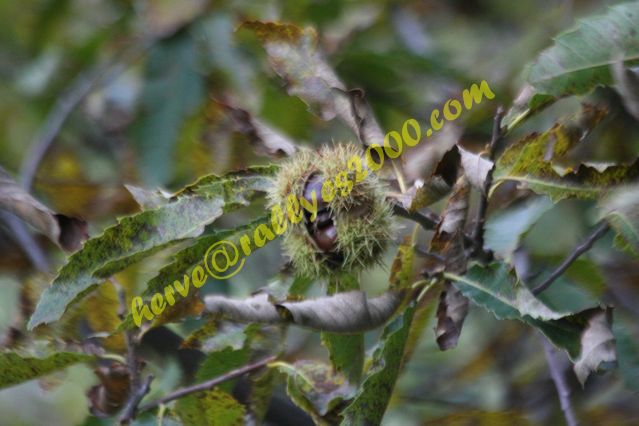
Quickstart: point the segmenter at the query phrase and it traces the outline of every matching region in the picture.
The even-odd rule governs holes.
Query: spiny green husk
[[[282,166],[269,193],[270,205],[285,206],[287,197],[292,194],[299,200],[302,196],[306,183],[311,175],[317,174],[333,182],[338,173],[346,171],[348,178],[354,184],[351,192],[346,195],[341,195],[339,188],[335,197],[328,204],[337,232],[336,247],[329,254],[316,247],[304,220],[296,224],[289,222],[283,240],[283,248],[299,272],[312,277],[329,277],[344,271],[353,272],[370,266],[378,261],[390,238],[393,226],[391,207],[385,200],[385,188],[373,171],[367,170],[367,175],[357,183],[355,166],[351,163],[352,170],[348,169],[349,160],[355,156],[362,158],[363,151],[353,144],[335,144],[324,146],[318,151],[302,150]],[[362,171],[366,170],[365,159],[362,163]],[[340,260],[335,261],[335,252]],[[319,200],[322,194],[317,194]]]

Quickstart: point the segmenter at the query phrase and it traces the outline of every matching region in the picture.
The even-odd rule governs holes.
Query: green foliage
[[[196,0],[111,2],[52,2],[39,8],[27,0],[24,6],[0,3],[0,41],[6,65],[0,69],[0,207],[0,283],[6,284],[0,309],[0,411],[17,424],[81,424],[64,416],[71,398],[89,425],[112,424],[139,392],[146,391],[134,424],[211,425],[302,423],[358,425],[413,424],[560,424],[571,403],[580,420],[615,425],[635,418],[639,375],[637,260],[639,256],[639,137],[636,66],[639,62],[639,2],[614,5],[596,15],[596,2],[563,2],[554,8],[541,8],[532,0],[506,2],[277,1],[219,3]],[[334,183],[343,171],[354,188],[319,206],[323,221],[314,224],[305,210],[282,238],[252,249],[242,273],[195,288],[141,327],[136,327],[127,304],[137,295],[153,308],[153,296],[194,273],[212,244],[254,236],[274,223],[268,209],[294,195],[299,201],[315,173]],[[367,146],[384,143],[386,131],[398,130],[408,117],[427,125],[432,110],[451,113],[453,95],[476,81],[487,81],[495,95],[465,114],[368,175],[355,164]],[[217,386],[161,404],[146,404],[164,395],[220,377]],[[544,360],[539,338],[562,350]],[[586,16],[550,41],[547,35],[565,27],[572,16]],[[155,376],[151,389],[130,389],[151,374]],[[519,95],[511,92],[522,69],[527,74]],[[498,105],[511,106],[499,128]],[[241,379],[228,373],[252,365]],[[65,403],[53,409],[51,394]],[[326,248],[333,231],[335,248]]]
[[[264,189],[266,178],[263,174],[273,169],[258,168],[255,172],[234,173],[225,178],[215,176],[202,178],[195,184],[187,187],[171,202],[152,210],[148,210],[120,220],[118,224],[105,230],[103,234],[86,242],[82,248],[71,256],[52,284],[43,294],[29,323],[30,328],[59,319],[70,303],[76,302],[94,286],[130,265],[163,249],[189,238],[197,237],[204,231],[204,227],[217,219],[225,211],[248,203],[245,196]]]
[[[93,361],[94,357],[80,353],[62,352],[58,352],[42,358],[24,356],[14,352],[7,352],[0,354],[0,388],[11,386],[46,375],[52,372],[57,371],[78,363]]]
[[[552,201],[556,202],[566,198],[593,199],[601,195],[608,188],[636,179],[639,175],[639,160],[627,165],[623,164],[606,165],[582,164],[575,168],[561,166],[560,160],[581,142],[586,134],[601,120],[603,112],[587,107],[580,116],[563,123],[557,123],[549,130],[541,134],[535,133],[525,137],[509,147],[498,160],[495,172],[495,185],[510,180],[522,183],[537,193],[549,195]]]
[[[230,395],[222,390],[216,389],[209,391],[205,391],[198,394],[181,399],[177,404],[176,409],[178,415],[184,425],[193,426],[239,426],[244,424],[245,408]]]
[[[325,333],[321,334],[322,344],[326,347],[329,352],[332,365],[337,371],[342,372],[351,383],[358,383],[360,380],[364,363],[364,333],[348,334]],[[346,291],[359,290],[360,286],[357,278],[352,275],[344,274],[337,278],[333,278],[329,283],[328,293],[333,294]]]
[[[605,15],[585,18],[579,21],[575,28],[558,35],[553,46],[541,52],[536,60],[531,64],[527,74],[527,80],[531,87],[526,93],[521,105],[512,110],[506,120],[507,127],[511,128],[528,115],[535,112],[559,98],[571,95],[582,95],[596,87],[613,84],[611,66],[618,61],[636,64],[639,59],[639,33],[635,30],[639,24],[639,5],[634,1],[610,7]]]

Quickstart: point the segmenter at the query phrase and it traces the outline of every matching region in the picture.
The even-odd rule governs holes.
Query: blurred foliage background
[[[496,105],[510,106],[523,84],[525,67],[560,30],[570,27],[576,18],[604,11],[607,1],[496,0],[410,1],[266,0],[262,1],[150,0],[0,0],[0,165],[19,180],[33,178],[31,193],[57,212],[86,219],[92,236],[139,208],[123,184],[174,191],[204,174],[224,172],[270,161],[254,153],[250,137],[242,133],[218,101],[235,104],[302,145],[312,146],[355,139],[350,130],[338,121],[321,121],[299,98],[288,96],[281,80],[268,65],[265,52],[251,33],[236,30],[242,21],[250,19],[283,21],[316,28],[326,59],[349,88],[362,88],[384,130],[398,129],[407,117],[426,123],[431,111],[475,81],[487,80],[497,98],[478,105],[427,143],[446,149],[456,142],[478,151],[489,138]],[[471,309],[457,348],[441,353],[429,328],[396,387],[384,425],[432,424],[560,424],[564,421],[544,357],[543,345],[534,331],[515,321],[499,321],[482,309]],[[637,360],[639,270],[637,264],[611,255],[612,236],[606,237],[543,297],[556,303],[601,300],[616,305],[615,315],[627,338],[628,359]],[[75,366],[39,380],[0,390],[0,425],[85,425],[110,424],[90,417],[86,392],[98,380],[87,366]],[[24,330],[24,316],[66,256],[45,238],[35,238],[41,255],[28,255],[6,222],[0,226],[0,338],[6,343],[15,339],[32,342],[52,337]],[[591,378],[584,390],[570,377],[575,407],[584,424],[639,424],[639,371],[636,364]],[[556,263],[579,242],[592,222],[594,202],[565,200],[547,211],[522,242],[538,271]],[[612,110],[604,129],[587,141],[574,160],[626,161],[639,155],[639,125],[625,112],[615,90],[601,88],[589,96]],[[225,282],[210,280],[201,292],[245,297],[277,274],[284,261],[277,242],[249,257],[243,272]],[[169,250],[127,269],[119,278],[132,294],[139,294],[173,251]],[[98,311],[97,296],[116,307],[117,297],[102,288],[99,295],[83,302],[77,313],[95,331],[112,331],[118,317]],[[549,128],[559,116],[579,110],[579,99],[570,98],[560,101],[516,130],[512,138]],[[288,338],[289,358],[327,359],[317,334],[294,328]],[[175,356],[153,357],[158,375],[151,394],[158,396],[175,388],[184,378]],[[384,290],[396,243],[387,256],[386,266],[365,272],[361,283],[370,293]],[[256,205],[220,219],[222,226],[247,224],[263,206]],[[201,323],[193,319],[169,328],[184,337]],[[279,424],[300,424],[303,414],[291,409]],[[407,160],[407,168],[419,169],[425,165]],[[378,333],[370,332],[366,341],[372,346]],[[69,333],[81,343],[82,330]],[[140,418],[139,423],[154,424],[154,418]],[[112,347],[121,347],[123,341],[113,338]]]

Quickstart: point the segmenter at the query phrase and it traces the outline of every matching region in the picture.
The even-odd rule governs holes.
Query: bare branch
[[[578,422],[573,408],[571,404],[570,396],[571,392],[563,371],[560,365],[561,361],[559,357],[561,355],[543,335],[541,337],[544,347],[546,359],[548,364],[551,376],[557,390],[561,408],[564,414],[565,419],[568,426],[577,426]]]
[[[259,361],[231,371],[215,378],[199,384],[179,389],[157,400],[141,406],[138,411],[141,412],[147,411],[174,400],[199,392],[209,390],[222,383],[258,369],[262,368],[276,359],[276,356],[271,356]]]
[[[473,243],[473,255],[478,256],[482,253],[484,242],[484,227],[489,200],[488,195],[493,179],[494,166],[488,173],[485,180],[483,191],[481,195],[476,222],[472,237]],[[490,143],[488,147],[488,156],[490,161],[494,163],[497,147],[502,137],[502,132],[501,123],[504,116],[504,109],[500,105],[497,109],[494,117],[492,135]],[[491,257],[485,260],[489,260]]]
[[[48,149],[62,128],[69,115],[92,90],[100,84],[105,84],[111,81],[125,70],[127,65],[144,53],[156,40],[151,39],[132,46],[114,58],[96,66],[93,70],[85,71],[78,75],[66,91],[57,100],[48,115],[44,124],[30,145],[29,151],[22,164],[20,174],[22,185],[28,192],[31,187],[37,170]]]
[[[572,252],[566,257],[559,267],[552,272],[546,279],[546,280],[532,290],[533,294],[538,295],[552,285],[552,283],[568,269],[575,260],[584,253],[590,250],[596,241],[605,235],[610,228],[610,226],[606,220],[602,220],[594,230],[589,235],[584,242],[574,248]]]
[[[137,354],[137,342],[135,330],[125,330],[125,340],[127,351],[127,362],[130,379],[130,391],[127,401],[120,417],[120,425],[128,425],[135,417],[138,410],[138,406],[145,395],[149,392],[151,383],[155,377],[151,374],[141,383],[140,364]],[[113,276],[110,280],[116,288],[118,293],[119,305],[118,314],[122,320],[125,317],[127,308],[126,303],[126,295],[123,287]]]
[[[49,261],[47,256],[34,237],[29,231],[27,227],[18,217],[7,211],[0,211],[0,224],[5,223],[7,228],[7,232],[10,236],[22,250],[29,259],[34,268],[41,272],[48,272],[50,268]]]

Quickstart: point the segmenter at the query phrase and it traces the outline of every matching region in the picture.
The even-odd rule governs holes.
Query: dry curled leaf
[[[231,119],[236,131],[246,135],[258,154],[276,158],[290,156],[296,152],[298,148],[292,140],[260,120],[256,118],[247,111],[243,109],[224,102],[217,102]]]
[[[598,309],[593,309],[592,314],[588,320],[587,325],[581,336],[581,352],[579,358],[575,361],[574,368],[575,373],[579,381],[583,386],[590,373],[598,370],[601,365],[605,363],[615,363],[617,359],[615,347],[616,340],[612,332],[612,308],[609,307],[604,310]]]
[[[66,251],[73,251],[79,248],[81,244],[88,236],[86,223],[82,220],[55,213],[24,190],[4,169],[0,168],[0,209],[6,210],[20,218],[50,239]]]
[[[494,163],[491,161],[482,157],[478,154],[467,151],[458,145],[457,147],[461,157],[461,164],[464,170],[465,175],[472,186],[483,193],[485,189],[484,184],[489,172],[494,168]]]
[[[115,362],[107,366],[103,366],[97,367],[94,371],[101,383],[94,386],[89,390],[88,395],[90,402],[90,410],[93,415],[97,417],[104,418],[108,417],[116,413],[122,408],[128,397],[130,389],[130,375],[127,365]]]
[[[266,294],[259,294],[244,300],[237,300],[215,295],[205,297],[206,311],[212,314],[218,314],[228,319],[241,322],[276,323],[291,323],[317,330],[340,333],[352,333],[373,329],[385,323],[395,312],[403,300],[403,292],[390,291],[373,298],[367,298],[365,293],[360,291],[350,291],[336,294],[332,296],[324,297],[297,302],[272,303]]]
[[[447,271],[465,273],[467,260],[463,245],[463,235],[464,225],[468,211],[469,193],[469,186],[467,177],[463,174],[458,180],[453,189],[453,193],[444,210],[441,221],[431,242],[431,251],[438,252],[444,256]],[[441,293],[437,313],[437,323],[435,330],[438,345],[441,350],[445,350],[455,347],[458,341],[464,321],[467,315],[469,300],[447,280]]]
[[[245,21],[241,27],[253,31],[262,42],[271,65],[277,74],[285,81],[289,95],[298,97],[324,120],[331,120],[338,117],[348,125],[364,145],[369,145],[374,142],[381,144],[384,135],[373,115],[370,107],[365,100],[363,90],[348,90],[324,59],[317,45],[317,33],[311,28],[303,29],[291,24],[256,21]]]

